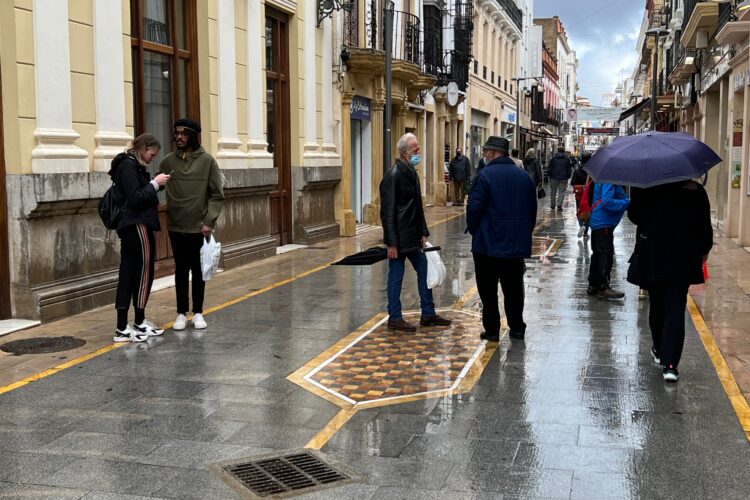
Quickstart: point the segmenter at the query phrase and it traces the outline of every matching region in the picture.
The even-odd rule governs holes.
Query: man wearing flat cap
[[[498,303],[498,280],[501,285],[504,297],[504,307],[511,340],[524,340],[526,325],[523,319],[525,258],[531,257],[532,233],[536,223],[537,204],[536,189],[534,183],[526,172],[518,168],[509,155],[509,140],[491,135],[482,147],[482,151],[486,166],[476,176],[470,192],[467,208],[468,231],[472,234],[472,249],[478,291],[483,305],[482,321],[484,328],[481,338],[490,342],[499,342],[501,325]]]
[[[205,283],[202,278],[200,251],[205,238],[210,237],[223,206],[224,196],[221,175],[216,161],[200,144],[201,125],[194,120],[183,118],[175,122],[173,131],[176,151],[166,156],[160,164],[160,171],[171,175],[174,185],[166,189],[168,225],[169,234],[175,265],[175,283],[177,316],[172,329],[183,330],[187,325],[187,316],[189,309],[189,274],[192,273],[192,325],[194,329],[204,329],[208,326],[202,314],[205,289]]]

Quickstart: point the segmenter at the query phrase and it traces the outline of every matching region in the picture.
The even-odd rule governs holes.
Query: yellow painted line
[[[8,392],[56,373],[70,367],[111,351],[120,347],[127,343],[114,343],[110,345],[49,369],[30,376],[23,379],[0,388],[0,394]],[[204,315],[212,313],[226,308],[253,297],[313,274],[329,267],[334,262],[341,259],[335,260],[303,272],[294,276],[272,284],[260,289],[204,310]],[[462,212],[437,221],[427,227],[433,227],[464,215]],[[172,321],[161,326],[164,330],[172,327],[175,322]]]
[[[748,440],[750,441],[750,406],[741,391],[725,359],[716,343],[714,338],[695,302],[692,297],[688,293],[688,308],[694,325],[712,362],[723,387],[733,407],[742,428],[745,433]]]
[[[106,353],[123,346],[127,343],[114,343],[104,347],[85,355],[56,366],[50,369],[41,372],[0,388],[0,395],[39,380],[98,356]]]
[[[338,414],[334,416],[324,428],[305,445],[305,448],[317,450],[320,450],[333,436],[339,430],[358,412],[354,407],[340,410]]]

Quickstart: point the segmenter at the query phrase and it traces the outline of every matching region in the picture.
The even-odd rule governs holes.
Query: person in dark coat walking
[[[565,148],[559,147],[556,153],[550,161],[548,165],[548,170],[550,194],[550,209],[561,211],[567,188],[567,182],[570,178],[572,173],[572,164],[569,158],[565,154]]]
[[[462,150],[460,148],[456,150],[456,155],[451,161],[449,165],[449,172],[450,178],[453,184],[454,192],[454,205],[463,205],[464,193],[464,183],[469,180],[471,173],[471,165],[469,159],[464,155]]]
[[[498,280],[502,288],[504,297],[504,307],[511,339],[521,340],[525,338],[526,324],[523,319],[525,259],[531,256],[532,233],[536,223],[537,201],[535,186],[529,175],[519,169],[508,155],[509,140],[491,135],[483,147],[483,154],[487,165],[476,177],[471,189],[467,209],[467,225],[472,237],[472,247],[478,291],[483,305],[482,320],[484,328],[481,338],[493,342],[499,341],[500,319],[498,304]]]
[[[112,161],[109,174],[115,184],[115,192],[123,210],[123,215],[116,230],[121,242],[120,263],[115,303],[117,314],[117,323],[114,338],[115,342],[143,342],[150,336],[163,335],[163,329],[159,329],[145,318],[145,310],[153,283],[155,262],[155,244],[154,231],[160,230],[157,209],[159,202],[157,192],[169,181],[170,176],[166,174],[158,174],[152,181],[146,168],[159,153],[161,146],[157,139],[151,134],[142,134],[133,141],[132,146],[126,152],[118,154]],[[135,310],[135,316],[132,328],[128,325],[128,312],[131,301]]]
[[[417,281],[422,315],[420,321],[421,326],[447,326],[452,322],[436,314],[432,292],[427,286],[427,258],[422,250],[428,240],[429,234],[423,210],[420,183],[415,168],[421,161],[420,146],[415,135],[408,133],[401,137],[397,144],[399,156],[394,165],[385,175],[379,187],[381,202],[380,216],[383,228],[383,239],[388,249],[389,264],[387,290],[389,320],[386,325],[389,329],[407,332],[416,332],[416,327],[403,319],[400,297],[406,259],[408,258],[417,273]]]
[[[649,291],[649,323],[653,344],[651,351],[654,361],[663,365],[663,380],[674,382],[678,380],[678,367],[684,345],[685,329],[685,312],[689,285],[704,283],[703,266],[713,245],[713,233],[710,216],[710,204],[704,187],[695,181],[690,180],[644,189],[631,189],[631,203],[628,213],[629,219],[638,226],[639,234],[628,275],[628,280]]]
[[[529,147],[523,160],[523,168],[531,178],[537,190],[540,189],[543,179],[541,165],[537,159],[535,150]]]

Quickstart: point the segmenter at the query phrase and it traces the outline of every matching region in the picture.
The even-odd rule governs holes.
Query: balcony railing
[[[684,30],[687,25],[694,10],[696,5],[703,0],[683,0],[684,11],[682,28],[684,32]]]
[[[512,0],[495,0],[495,2],[503,8],[511,19],[518,29],[522,31],[523,21],[523,16],[521,11],[515,4]]]
[[[384,41],[383,10],[376,0],[371,0],[366,4],[365,23],[365,38],[363,45],[359,39],[359,14],[356,6],[344,14],[344,46],[366,48],[384,51]],[[397,60],[407,61],[422,66],[423,60],[420,48],[420,18],[407,12],[393,11],[392,57]],[[358,5],[355,1],[352,5]]]
[[[736,19],[735,14],[735,10],[737,2],[732,1],[728,2],[719,4],[719,11],[717,33],[721,30],[724,25],[728,22]]]

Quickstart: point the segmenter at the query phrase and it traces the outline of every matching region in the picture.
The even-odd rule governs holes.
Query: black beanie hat
[[[181,118],[174,123],[174,127],[184,127],[188,129],[192,130],[197,133],[201,133],[201,127],[199,123],[191,119],[187,118]]]

